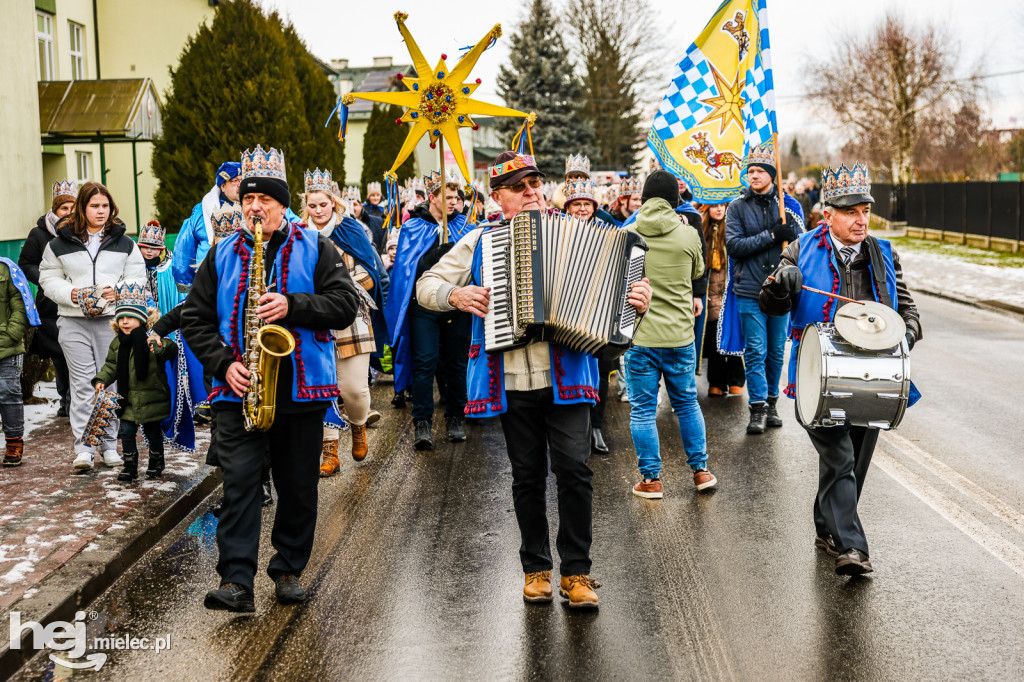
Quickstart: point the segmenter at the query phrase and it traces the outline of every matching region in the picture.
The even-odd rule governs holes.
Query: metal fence
[[[1014,240],[1024,240],[1024,182],[969,182],[965,183],[916,183],[900,187],[885,183],[873,183],[872,194],[876,201],[872,212],[888,220],[905,221],[908,226],[962,233],[975,236]]]

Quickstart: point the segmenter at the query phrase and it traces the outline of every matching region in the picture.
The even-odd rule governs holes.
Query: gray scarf
[[[55,226],[60,219],[59,219],[52,210],[46,214],[45,219],[45,223],[48,230],[53,236],[56,236]]]

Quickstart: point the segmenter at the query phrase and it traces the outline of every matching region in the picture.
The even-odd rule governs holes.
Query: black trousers
[[[267,433],[245,431],[240,404],[215,403],[213,407],[216,418],[218,457],[223,476],[224,501],[217,528],[219,557],[217,568],[222,583],[235,582],[252,591],[257,566],[260,532],[264,458],[268,451],[274,473],[273,480],[278,497],[271,539],[275,552],[268,565],[267,572],[273,580],[284,574],[299,575],[307,564],[313,544],[317,513],[317,492],[323,429],[326,405],[310,412],[277,414],[273,425]]]
[[[444,377],[443,385],[446,416],[463,417],[467,399],[466,374],[471,326],[470,314],[458,311],[441,313],[424,309],[412,301],[409,310],[410,331],[414,371],[411,387],[411,396],[413,401],[412,416],[413,420],[431,420],[434,411],[433,388],[436,373],[439,369]]]
[[[854,426],[843,426],[824,428],[809,428],[805,427],[819,456],[819,487],[813,510],[816,532],[823,537],[826,533],[831,535],[839,552],[857,549],[868,555],[868,543],[856,508],[879,435],[879,430]]]
[[[520,557],[525,574],[554,568],[550,548],[545,490],[548,473],[548,452],[550,448],[550,468],[556,478],[559,519],[556,544],[560,559],[560,573],[564,576],[590,573],[591,564],[589,553],[592,540],[593,473],[587,463],[590,452],[589,404],[555,405],[552,387],[533,391],[511,391],[507,393],[508,411],[500,417],[513,474],[513,502],[521,537]]]
[[[70,403],[70,386],[69,371],[67,363],[62,353],[57,353],[52,357],[52,361],[55,377],[56,389],[60,397],[60,406],[65,408],[65,410],[69,409]]]
[[[603,428],[604,417],[607,404],[607,399],[609,388],[609,373],[617,369],[618,365],[617,361],[612,361],[598,360],[598,368],[600,377],[599,382],[598,393],[599,401],[591,407],[590,414],[592,429],[599,429]]]
[[[122,448],[122,454],[126,456],[131,455],[138,457],[137,436],[140,425],[135,422],[124,419],[120,419],[119,436]],[[149,446],[149,456],[155,455],[162,456],[164,451],[163,433],[160,426],[160,421],[141,424],[142,430]]]
[[[703,344],[704,354],[708,359],[707,379],[710,387],[720,388],[724,391],[731,386],[741,387],[745,385],[745,374],[742,356],[724,355],[718,352],[717,339],[717,320],[713,321],[709,320],[706,326]]]

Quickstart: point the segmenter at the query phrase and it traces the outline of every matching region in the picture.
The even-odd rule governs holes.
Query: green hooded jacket
[[[0,263],[0,359],[25,353],[24,339],[29,327],[24,302],[10,275],[10,270],[6,264]]]
[[[651,305],[634,337],[634,345],[655,348],[674,348],[687,346],[695,341],[692,280],[701,277],[705,268],[701,250],[701,241],[696,229],[680,218],[667,201],[661,198],[649,198],[640,209],[636,222],[627,228],[643,236],[649,248],[645,261],[646,274],[653,290]]]
[[[129,365],[129,377],[130,387],[117,386],[117,391],[123,398],[124,413],[121,418],[140,424],[159,422],[171,415],[171,394],[165,370],[165,362],[174,358],[177,353],[177,345],[170,338],[163,338],[163,347],[156,347],[156,352],[149,352],[149,366],[146,379],[142,383],[138,380],[133,356]],[[125,336],[119,331],[111,342],[104,364],[92,381],[93,386],[100,382],[108,387],[117,380],[117,362],[119,345]]]

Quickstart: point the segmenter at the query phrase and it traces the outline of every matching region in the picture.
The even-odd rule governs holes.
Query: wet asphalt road
[[[97,601],[89,635],[172,636],[171,651],[112,652],[96,679],[859,679],[1019,679],[1024,666],[1024,447],[1021,443],[1024,323],[933,298],[919,297],[926,337],[914,352],[913,377],[925,396],[895,434],[883,434],[860,507],[872,549],[873,577],[846,580],[833,574],[832,561],[812,548],[811,505],[816,488],[817,458],[787,403],[784,427],[757,438],[744,435],[745,400],[701,398],[708,426],[711,469],[721,481],[714,493],[695,494],[667,400],[661,413],[666,499],[641,501],[628,491],[636,478],[625,404],[611,403],[605,431],[614,454],[591,459],[595,489],[594,576],[602,582],[600,613],[573,613],[559,603],[532,606],[522,603],[517,533],[510,496],[510,472],[497,419],[469,428],[469,442],[413,453],[407,413],[388,408],[372,436],[370,458],[321,483],[317,546],[303,581],[313,593],[307,605],[276,606],[269,578],[258,576],[255,618],[203,610],[203,593],[216,585],[214,519],[202,508]],[[22,672],[25,680],[61,673],[39,662]],[[265,514],[261,567],[269,558],[270,509]],[[391,456],[374,456],[396,438],[401,439]]]

